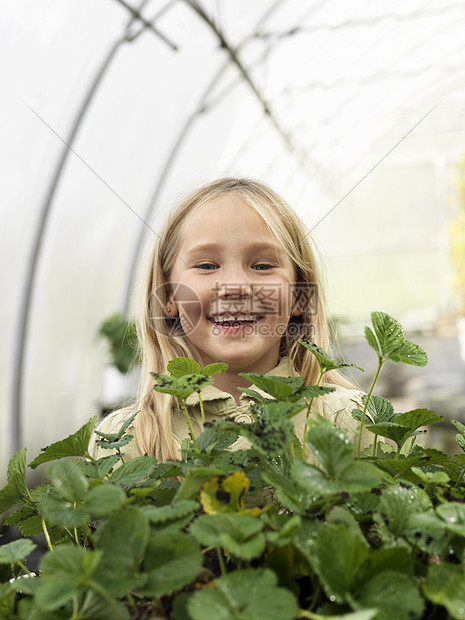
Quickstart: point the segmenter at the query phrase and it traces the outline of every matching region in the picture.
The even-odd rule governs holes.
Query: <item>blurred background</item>
[[[160,221],[180,194],[221,175],[241,175],[262,178],[285,197],[304,220],[320,250],[330,308],[347,358],[367,369],[354,377],[365,389],[377,363],[362,335],[372,310],[388,311],[404,325],[407,336],[425,348],[431,359],[426,369],[396,366],[386,367],[377,393],[392,398],[399,411],[429,406],[447,418],[465,419],[465,199],[464,195],[465,103],[465,2],[448,0],[98,0],[3,0],[0,24],[1,215],[0,250],[2,344],[0,354],[0,484],[5,484],[8,457],[26,445],[29,461],[45,446],[77,430],[93,413],[100,413],[134,391],[134,379],[112,365],[109,340],[100,334],[101,326],[115,311],[130,319],[136,269]],[[429,440],[453,453],[454,428],[444,422]],[[121,326],[117,319],[104,324],[117,352],[120,346]]]

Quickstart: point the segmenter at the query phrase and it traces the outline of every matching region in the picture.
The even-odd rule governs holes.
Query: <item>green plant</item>
[[[140,356],[136,326],[134,322],[128,320],[119,313],[115,313],[106,319],[101,325],[99,330],[99,334],[107,339],[110,345],[111,363],[114,366],[123,374],[127,374],[140,360]]]
[[[389,401],[373,395],[374,385],[354,416],[374,434],[374,444],[356,453],[351,437],[319,416],[309,415],[306,444],[315,457],[315,465],[302,460],[302,447],[294,432],[291,418],[330,388],[305,386],[301,379],[244,375],[274,399],[259,399],[251,408],[253,420],[249,425],[227,420],[210,424],[196,440],[183,442],[181,460],[162,463],[147,455],[125,462],[119,450],[130,438],[126,424],[115,434],[101,435],[100,444],[118,452],[95,461],[87,451],[95,417],[70,437],[45,448],[30,464],[32,468],[50,461],[49,483],[29,490],[25,479],[26,449],[21,450],[9,461],[7,486],[0,492],[0,512],[17,506],[5,523],[17,525],[25,538],[0,547],[0,617],[36,620],[174,618],[178,620],[276,620],[337,618],[347,620],[460,619],[465,617],[465,453],[453,457],[416,443],[420,427],[443,419],[427,409],[395,414]],[[380,369],[385,362],[425,364],[427,354],[404,338],[399,323],[384,313],[373,313],[367,340],[378,356]],[[222,365],[201,368],[192,360],[180,358],[171,362],[168,376],[156,375],[157,388],[186,399],[186,392],[198,391]],[[28,572],[27,557],[35,546],[29,538],[43,530],[49,546],[36,575]],[[315,353],[322,374],[332,366],[342,366],[309,342],[301,343]],[[232,451],[228,449],[241,434],[250,441],[251,449]],[[465,426],[455,420],[459,447],[465,451]],[[251,387],[243,391],[260,396]]]

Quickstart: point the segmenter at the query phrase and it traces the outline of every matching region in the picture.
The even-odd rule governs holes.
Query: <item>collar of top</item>
[[[210,384],[201,390],[201,395],[203,403],[221,400],[234,400],[231,394],[221,390]],[[288,357],[283,357],[279,362],[277,366],[265,374],[265,376],[271,376],[294,377],[298,375]],[[197,405],[199,402],[199,396],[197,392],[194,392],[187,397],[186,401],[186,405],[191,407]],[[268,399],[273,399],[272,396],[252,384],[250,387],[262,396]],[[244,404],[250,401],[253,397],[246,394],[242,393],[240,397],[241,404]]]

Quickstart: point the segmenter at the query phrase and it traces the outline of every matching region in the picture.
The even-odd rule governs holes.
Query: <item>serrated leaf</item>
[[[15,617],[14,612],[16,593],[13,585],[7,582],[5,583],[0,583],[0,618],[4,619],[13,618]]]
[[[276,496],[278,500],[284,507],[293,512],[299,514],[305,514],[304,504],[307,493],[302,487],[287,476],[274,471],[262,471],[261,474],[264,481],[272,485]]]
[[[23,448],[10,459],[7,470],[7,477],[8,483],[13,485],[17,490],[20,496],[26,501],[29,499],[29,495],[25,477],[26,459],[26,448]]]
[[[364,331],[365,337],[370,347],[375,350],[375,352],[379,355],[381,354],[380,349],[374,333],[369,326],[365,326],[365,330]]]
[[[110,482],[113,484],[118,484],[126,486],[131,486],[142,480],[145,480],[152,472],[157,464],[157,460],[153,456],[144,456],[136,457],[123,464],[110,475]]]
[[[171,376],[178,378],[188,374],[201,374],[201,366],[197,362],[192,359],[183,357],[178,357],[171,360],[167,365],[167,369]]]
[[[371,578],[362,585],[356,600],[351,599],[356,608],[363,609],[377,607],[378,611],[377,620],[413,620],[422,617],[425,605],[414,580],[410,577],[396,571],[386,571]]]
[[[159,373],[151,373],[156,381],[154,388],[157,391],[170,394],[181,400],[185,400],[189,395],[195,392],[200,392],[202,388],[206,387],[212,383],[212,378],[201,374],[185,374],[181,377],[177,378]]]
[[[36,595],[37,602],[44,610],[54,610],[60,607],[81,591],[86,581],[94,574],[101,559],[101,552],[89,551],[73,545],[68,544],[60,546],[43,556],[40,566],[41,572],[41,583]]]
[[[388,359],[394,363],[398,363],[400,362],[420,367],[424,367],[428,362],[428,357],[426,352],[418,345],[406,339],[403,344],[395,351],[389,354]]]
[[[89,520],[89,516],[86,510],[81,507],[81,505],[65,499],[57,494],[51,493],[39,502],[37,506],[38,511],[42,518],[46,521],[47,525],[56,525],[69,528],[73,528],[83,526]]]
[[[201,373],[207,376],[211,376],[224,372],[228,369],[229,365],[227,363],[221,362],[217,362],[209,364],[202,368]]]
[[[301,517],[298,515],[294,515],[287,518],[283,526],[277,531],[273,531],[267,532],[267,539],[273,544],[278,546],[287,545],[291,543],[293,539],[298,533],[300,529],[302,521]]]
[[[343,525],[330,524],[322,528],[313,543],[311,561],[312,567],[319,577],[327,595],[335,597],[336,602],[342,603],[346,601],[347,594],[357,587],[363,574],[363,567],[370,554],[369,547],[363,537],[355,536]]]
[[[121,506],[122,503],[126,500],[126,496],[120,488],[110,484],[99,484],[98,486],[94,486],[87,494],[82,505],[82,509],[94,519],[99,519],[109,514]]]
[[[28,539],[20,539],[4,544],[0,546],[0,564],[11,564],[18,561],[22,561],[38,547],[34,542]]]
[[[372,323],[377,340],[379,344],[380,353],[385,357],[400,347],[405,342],[405,338],[403,330],[399,322],[391,316],[383,312],[372,312],[371,317]]]
[[[328,372],[326,371],[348,367],[352,367],[362,371],[364,370],[357,365],[348,363],[335,361],[331,356],[318,345],[313,342],[309,340],[299,340],[299,343],[312,352],[316,358],[319,365],[321,371]]]
[[[176,532],[165,532],[156,533],[150,538],[144,563],[144,567],[148,574],[147,582],[142,591],[152,596],[158,596],[170,594],[193,581],[200,571],[202,566],[202,555],[198,544],[183,534]]]
[[[354,461],[354,453],[353,444],[345,434],[345,433],[335,427],[316,426],[308,430],[307,441],[314,454],[331,479],[336,478],[350,463]]]
[[[397,537],[402,536],[405,532],[409,518],[413,514],[424,512],[431,509],[431,502],[427,494],[421,488],[411,485],[407,489],[405,485],[397,484],[384,489],[379,500],[378,511],[384,515],[389,531]]]
[[[238,435],[232,432],[222,431],[214,427],[207,427],[197,438],[197,445],[199,450],[204,450],[205,451],[213,445],[216,449],[222,450],[233,444],[237,439]]]
[[[104,437],[96,442],[96,445],[104,449],[115,449],[120,448],[126,445],[133,440],[133,435],[128,434],[123,436],[119,440],[117,437],[113,440],[109,439],[108,437]],[[98,431],[94,431],[98,435],[104,435]]]
[[[248,388],[246,388],[238,387],[238,390],[247,395],[250,396],[259,402],[264,403],[266,403],[268,399],[260,394],[255,390]]]
[[[103,555],[100,565],[98,575],[94,578],[112,594],[118,597],[123,596],[128,589],[136,588],[143,584],[144,576],[140,571],[140,563],[143,559],[149,536],[149,525],[147,516],[139,509],[135,507],[129,507],[123,511],[119,511],[110,516],[95,532],[94,536],[98,549],[102,551]]]
[[[390,439],[394,441],[398,447],[401,447],[412,433],[412,430],[408,427],[392,422],[382,422],[377,424],[367,425],[364,427],[368,430],[376,434]]]
[[[374,423],[397,421],[397,414],[394,413],[394,409],[392,403],[388,399],[376,395],[372,395],[368,403],[367,411],[372,419]],[[362,397],[362,402],[365,404],[368,395],[363,394]]]
[[[129,426],[133,421],[139,412],[140,411],[137,411],[124,421],[121,426],[118,432],[117,437],[119,440],[123,436]]]
[[[465,436],[465,425],[459,421],[455,419],[451,419],[452,424],[458,429],[461,434]]]
[[[41,453],[28,466],[34,469],[43,463],[67,457],[85,457],[87,454],[90,438],[93,430],[97,422],[97,416],[93,416],[90,420],[77,431],[63,440],[56,442],[41,450]]]
[[[435,604],[444,606],[452,617],[457,620],[462,620],[465,616],[465,575],[461,566],[451,564],[443,563],[439,565],[433,564],[429,565],[427,578],[422,587],[423,592],[427,598]]]
[[[23,499],[15,484],[9,483],[0,491],[0,514],[8,509],[23,503]]]
[[[240,619],[255,620],[291,620],[297,615],[298,607],[294,595],[288,590],[277,586],[277,577],[270,569],[249,569],[236,571],[214,581],[214,587],[204,588],[194,593],[190,598],[187,604],[189,613],[193,620],[236,620]]]
[[[54,496],[58,495],[73,503],[77,503],[81,501],[88,488],[88,481],[75,463],[68,461],[53,463],[49,468],[48,475],[53,488]]]
[[[285,401],[289,400],[293,393],[303,385],[303,380],[299,377],[266,376],[255,373],[239,373],[239,375],[243,377],[259,388],[271,395],[279,401]]]
[[[396,423],[409,428],[413,431],[422,426],[430,425],[441,421],[445,418],[428,409],[416,409],[404,413],[398,414],[396,418]]]
[[[162,524],[192,515],[199,508],[199,504],[197,502],[190,500],[182,500],[168,505],[157,507],[149,506],[145,506],[143,510],[152,524]]]
[[[405,535],[409,542],[426,552],[432,554],[440,554],[444,551],[447,540],[447,534],[445,522],[432,512],[423,512],[410,515],[406,526]]]
[[[262,533],[263,523],[260,519],[248,515],[238,514],[220,514],[210,515],[206,514],[199,517],[193,522],[190,528],[191,535],[204,546],[222,546],[239,558],[245,560],[250,560],[261,555],[265,547],[265,538]]]
[[[457,502],[450,502],[445,504],[441,504],[436,507],[436,514],[445,522],[447,530],[462,537],[465,537],[465,505]]]
[[[118,454],[114,454],[109,456],[103,457],[94,462],[86,461],[81,462],[78,467],[83,474],[93,479],[103,479],[107,475],[117,462],[122,459],[122,455]]]
[[[463,436],[461,435],[456,435],[456,440],[460,448],[461,447],[465,452],[465,440]]]

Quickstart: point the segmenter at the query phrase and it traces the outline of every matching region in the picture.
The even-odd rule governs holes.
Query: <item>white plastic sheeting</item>
[[[3,471],[10,453],[27,444],[31,459],[40,447],[69,434],[97,410],[104,393],[105,346],[96,336],[101,321],[116,310],[126,310],[144,241],[150,241],[159,220],[178,194],[219,175],[235,174],[259,177],[285,195],[306,222],[325,254],[333,313],[362,322],[373,308],[404,316],[433,316],[452,308],[454,297],[448,285],[447,227],[456,192],[455,172],[463,151],[465,135],[465,3],[440,0],[210,0],[143,0],[3,0],[0,19],[2,220],[0,249],[2,342],[0,362],[0,463]]]

